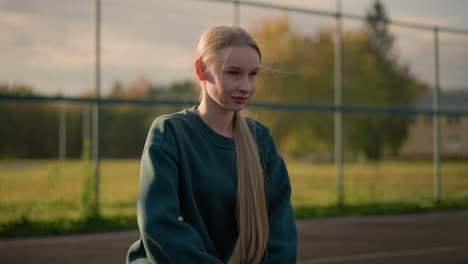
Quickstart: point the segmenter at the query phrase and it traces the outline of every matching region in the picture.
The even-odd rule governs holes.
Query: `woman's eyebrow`
[[[230,69],[239,70],[239,71],[243,70],[243,69],[237,66],[232,65],[230,66],[225,67],[226,69]],[[261,69],[258,67],[256,67],[250,70],[251,72],[254,71],[258,71]]]

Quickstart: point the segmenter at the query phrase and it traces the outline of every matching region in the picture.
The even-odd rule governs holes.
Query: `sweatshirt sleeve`
[[[180,214],[178,190],[179,180],[175,142],[171,132],[167,126],[163,132],[157,130],[149,136],[142,156],[140,174],[140,188],[137,206],[138,223],[141,237],[131,248],[127,256],[127,262],[132,264],[141,263],[165,264],[180,263],[203,263],[222,264],[220,260],[206,252],[201,237],[193,227],[179,219]]]
[[[291,194],[291,187],[287,169],[283,160],[276,150],[273,140],[270,135],[270,147],[269,151],[270,157],[267,163],[267,186],[269,197],[269,239],[267,243],[267,257],[263,263],[266,264],[292,263],[296,263],[297,253],[297,232],[293,208],[290,200]]]

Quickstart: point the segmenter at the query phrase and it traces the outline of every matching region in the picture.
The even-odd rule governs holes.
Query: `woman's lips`
[[[249,97],[236,96],[232,96],[233,100],[238,104],[242,104],[246,102],[247,102],[248,98]]]

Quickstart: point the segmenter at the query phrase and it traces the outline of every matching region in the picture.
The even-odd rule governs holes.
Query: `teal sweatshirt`
[[[158,117],[153,123],[148,135],[142,156],[140,174],[140,188],[137,206],[138,223],[141,237],[130,247],[127,257],[127,263],[135,264],[145,263],[170,264],[216,264],[227,263],[233,252],[238,236],[236,216],[237,186],[237,172],[234,140],[217,133],[204,123],[194,107],[177,113]],[[269,239],[267,245],[267,257],[263,263],[268,264],[276,263],[281,264],[296,263],[297,235],[293,209],[290,201],[291,189],[288,173],[283,160],[277,151],[275,145],[267,127],[248,117],[248,123],[257,143],[267,182],[266,186],[267,204],[269,219]]]

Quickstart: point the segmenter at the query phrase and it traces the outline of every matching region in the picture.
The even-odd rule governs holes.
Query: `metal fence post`
[[[66,103],[62,102],[60,106],[59,121],[59,160],[61,163],[65,162],[66,158],[66,137],[67,131],[66,126]]]
[[[88,159],[89,158],[89,154],[90,130],[90,114],[91,116],[90,109],[90,104],[88,103],[83,103],[82,106],[82,153],[88,155]]]
[[[240,5],[239,1],[233,1],[233,25],[238,26],[240,26]]]
[[[342,80],[343,76],[342,67],[342,23],[341,4],[341,0],[337,0],[336,27],[334,58],[334,101],[335,109],[334,116],[335,152],[335,160],[337,183],[337,204],[341,206],[344,201],[343,178],[343,138],[343,109],[341,108],[343,104],[343,91]]]
[[[95,61],[95,75],[96,95],[95,93],[96,102],[94,107],[93,116],[94,125],[93,128],[93,154],[95,161],[94,181],[94,185],[95,213],[99,212],[99,193],[100,171],[100,159],[101,129],[101,112],[100,89],[101,84],[100,75],[100,35],[101,13],[101,0],[96,0],[96,26]]]
[[[441,186],[440,163],[440,150],[441,152],[440,145],[440,79],[439,50],[439,31],[438,27],[434,27],[434,56],[435,78],[433,93],[433,151],[434,173],[434,201],[439,204],[441,197]]]

